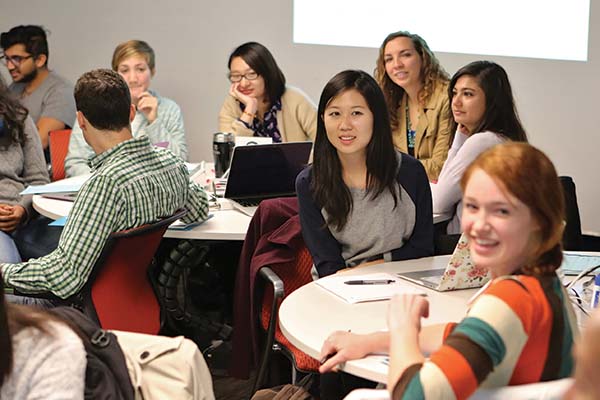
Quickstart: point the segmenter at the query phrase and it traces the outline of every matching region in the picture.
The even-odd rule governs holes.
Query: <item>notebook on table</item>
[[[289,142],[283,143],[235,147],[232,158],[224,196],[231,201],[233,207],[249,216],[253,215],[260,201],[271,198],[295,196],[295,179],[299,172],[305,167],[308,162],[312,146],[312,142]]]
[[[446,291],[481,287],[489,281],[490,275],[488,271],[475,265],[470,256],[468,241],[463,233],[460,238],[454,251],[450,258],[446,268],[402,273],[398,273],[397,276],[410,281],[437,291]]]

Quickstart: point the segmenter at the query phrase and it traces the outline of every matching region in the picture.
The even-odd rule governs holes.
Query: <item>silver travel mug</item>
[[[230,165],[232,155],[235,144],[234,134],[230,133],[217,132],[213,136],[213,150],[215,173],[216,178],[221,178]]]

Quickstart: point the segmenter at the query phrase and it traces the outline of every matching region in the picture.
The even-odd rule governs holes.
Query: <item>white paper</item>
[[[425,291],[416,288],[404,280],[388,273],[375,273],[363,275],[334,275],[319,279],[315,282],[325,289],[351,304],[362,302],[385,300],[389,299],[397,294],[414,294],[425,295]],[[374,280],[393,281],[393,283],[385,284],[350,285],[345,282],[358,280],[370,281]]]

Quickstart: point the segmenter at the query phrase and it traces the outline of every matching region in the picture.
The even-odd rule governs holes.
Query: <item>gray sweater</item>
[[[13,336],[14,361],[12,371],[0,389],[0,399],[38,400],[75,400],[84,398],[84,392],[86,365],[86,354],[82,341],[73,331],[62,323],[48,322],[50,334],[42,332],[36,328],[25,328]]]
[[[41,142],[35,125],[29,116],[25,122],[25,140],[23,144],[13,144],[7,148],[0,147],[0,204],[19,205],[23,206],[30,216],[32,211],[31,202],[31,196],[22,196],[18,194],[28,186],[44,184],[49,182],[48,174],[42,150]]]

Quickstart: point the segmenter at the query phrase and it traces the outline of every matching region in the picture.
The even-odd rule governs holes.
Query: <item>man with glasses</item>
[[[0,46],[4,50],[0,60],[7,68],[13,80],[10,90],[19,96],[21,102],[28,110],[31,116],[36,123],[47,160],[49,162],[48,142],[48,132],[71,127],[76,117],[73,93],[73,86],[64,79],[48,69],[48,62],[49,54],[46,33],[42,27],[31,25],[17,26],[0,35]]]

